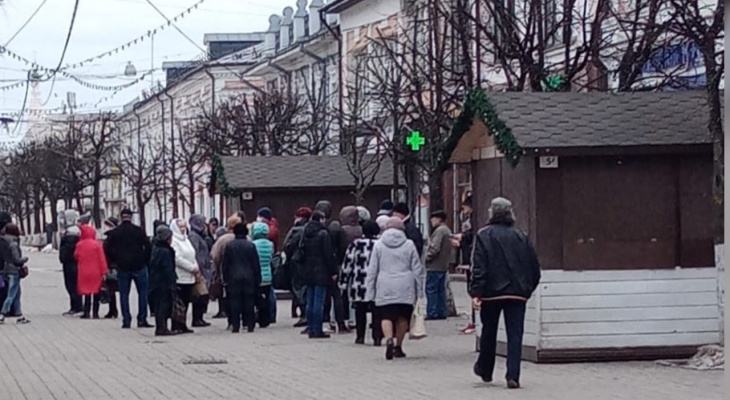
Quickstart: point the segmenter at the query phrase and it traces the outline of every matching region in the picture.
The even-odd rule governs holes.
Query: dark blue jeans
[[[426,288],[427,306],[427,318],[432,319],[443,319],[447,318],[447,312],[446,279],[446,272],[430,271],[427,274]]]
[[[328,286],[309,286],[307,289],[307,304],[306,308],[308,328],[310,334],[321,334],[322,332],[324,305],[328,290]]]
[[[520,382],[520,366],[522,355],[522,346],[526,308],[526,302],[517,300],[494,300],[492,301],[483,301],[480,313],[481,321],[483,325],[480,340],[480,352],[477,362],[485,378],[491,378],[495,367],[495,361],[500,314],[504,312],[505,327],[507,336],[507,368],[506,379]]]
[[[148,290],[149,284],[148,267],[135,271],[118,271],[118,283],[120,295],[122,318],[123,325],[127,325],[131,324],[131,316],[129,302],[129,297],[131,289],[131,283],[134,282],[138,295],[138,310],[137,319],[138,323],[142,323],[146,322],[148,314]]]

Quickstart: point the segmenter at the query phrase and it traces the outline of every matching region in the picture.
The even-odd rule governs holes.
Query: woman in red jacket
[[[78,243],[74,254],[78,265],[78,294],[84,297],[84,311],[82,319],[89,319],[93,300],[93,319],[99,319],[99,293],[101,289],[104,277],[108,274],[108,269],[105,256],[102,245],[96,238],[96,231],[91,225],[83,225],[81,228],[81,239]]]

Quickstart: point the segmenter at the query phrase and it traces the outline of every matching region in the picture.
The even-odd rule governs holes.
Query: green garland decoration
[[[221,194],[227,197],[238,197],[242,195],[242,190],[233,188],[230,187],[225,175],[225,171],[220,156],[214,154],[212,158],[213,173],[215,174],[215,178],[218,185],[220,194]]]
[[[512,133],[511,128],[502,120],[499,117],[496,109],[489,99],[486,92],[481,88],[473,88],[468,93],[461,113],[454,122],[450,137],[451,146],[453,147],[449,153],[449,156],[453,151],[461,138],[472,126],[474,118],[478,118],[485,124],[488,129],[488,134],[493,136],[496,146],[512,166],[517,166],[523,153],[523,150]]]

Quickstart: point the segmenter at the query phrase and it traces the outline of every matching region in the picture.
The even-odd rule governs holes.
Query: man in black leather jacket
[[[503,198],[495,198],[491,203],[489,223],[478,232],[474,239],[472,278],[469,290],[475,309],[481,309],[480,315],[483,326],[480,347],[480,355],[474,367],[474,373],[486,382],[491,382],[494,369],[498,326],[500,314],[504,311],[508,350],[506,379],[509,388],[518,388],[520,384],[520,367],[526,303],[540,282],[540,267],[535,251],[526,234],[514,226],[515,222],[511,201]]]

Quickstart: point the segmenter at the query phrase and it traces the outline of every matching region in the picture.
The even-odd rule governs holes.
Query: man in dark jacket
[[[59,260],[62,265],[64,280],[64,284],[70,299],[70,309],[62,314],[66,316],[72,316],[83,313],[82,297],[78,293],[77,287],[78,275],[78,267],[75,255],[76,246],[80,239],[80,229],[76,226],[72,226],[67,228],[60,240],[59,251]]]
[[[423,235],[419,228],[413,223],[410,217],[410,211],[408,205],[402,202],[394,204],[393,211],[393,216],[400,218],[404,223],[405,227],[405,231],[407,238],[413,241],[420,257],[422,256],[424,241]]]
[[[222,257],[222,274],[228,296],[229,305],[232,315],[230,316],[233,334],[240,332],[241,317],[243,313],[243,321],[247,328],[248,332],[253,332],[256,323],[255,312],[255,306],[259,288],[262,280],[258,254],[255,245],[247,239],[248,231],[246,224],[240,223],[235,226],[233,232],[236,238],[226,245]]]
[[[474,373],[486,382],[491,382],[494,368],[498,327],[500,315],[503,311],[507,335],[508,348],[506,380],[509,388],[518,388],[520,384],[520,364],[526,303],[540,282],[540,267],[535,251],[526,234],[514,226],[515,221],[511,202],[503,198],[494,198],[489,209],[490,219],[486,227],[482,228],[475,237],[473,254],[472,277],[469,289],[475,309],[481,309],[480,315],[483,326],[480,345],[480,355],[474,366]]]
[[[306,310],[306,289],[304,269],[303,265],[293,259],[299,245],[302,241],[304,229],[312,214],[312,210],[307,207],[302,207],[296,210],[294,224],[284,240],[284,250],[287,267],[291,276],[293,301],[292,302],[293,307],[298,307],[300,312],[300,317],[293,327],[307,327]]]
[[[173,333],[167,328],[167,320],[171,318],[173,306],[173,292],[176,288],[176,284],[177,276],[175,270],[175,253],[171,246],[172,236],[172,232],[166,225],[160,225],[156,230],[156,234],[152,249],[149,270],[150,280],[149,289],[155,302],[155,336],[169,336]]]
[[[122,224],[108,232],[105,242],[105,251],[109,262],[116,265],[118,269],[118,281],[123,322],[122,328],[127,329],[131,327],[131,315],[129,305],[129,296],[133,280],[138,293],[138,310],[137,319],[139,328],[149,328],[154,327],[147,322],[148,293],[149,278],[147,265],[151,254],[151,246],[150,241],[143,229],[131,222],[133,213],[128,208],[121,211]]]
[[[328,291],[335,285],[338,273],[333,244],[330,233],[324,224],[326,217],[322,212],[314,211],[311,220],[305,227],[303,244],[304,256],[304,269],[306,278],[305,282],[307,286],[307,315],[309,339],[329,338],[328,334],[322,331],[324,304]]]
[[[320,200],[315,207],[315,211],[318,211],[324,215],[323,225],[328,231],[334,254],[335,264],[339,267],[344,259],[346,247],[342,248],[342,244],[346,239],[341,223],[338,221],[331,219],[332,210],[332,206],[330,202],[326,200]],[[334,302],[335,319],[340,333],[350,333],[349,329],[345,324],[346,315],[345,306],[342,295],[337,287],[336,283],[332,283],[328,289],[323,316],[325,322],[330,322],[331,316],[331,309]],[[330,329],[334,329],[334,325],[330,323]]]

